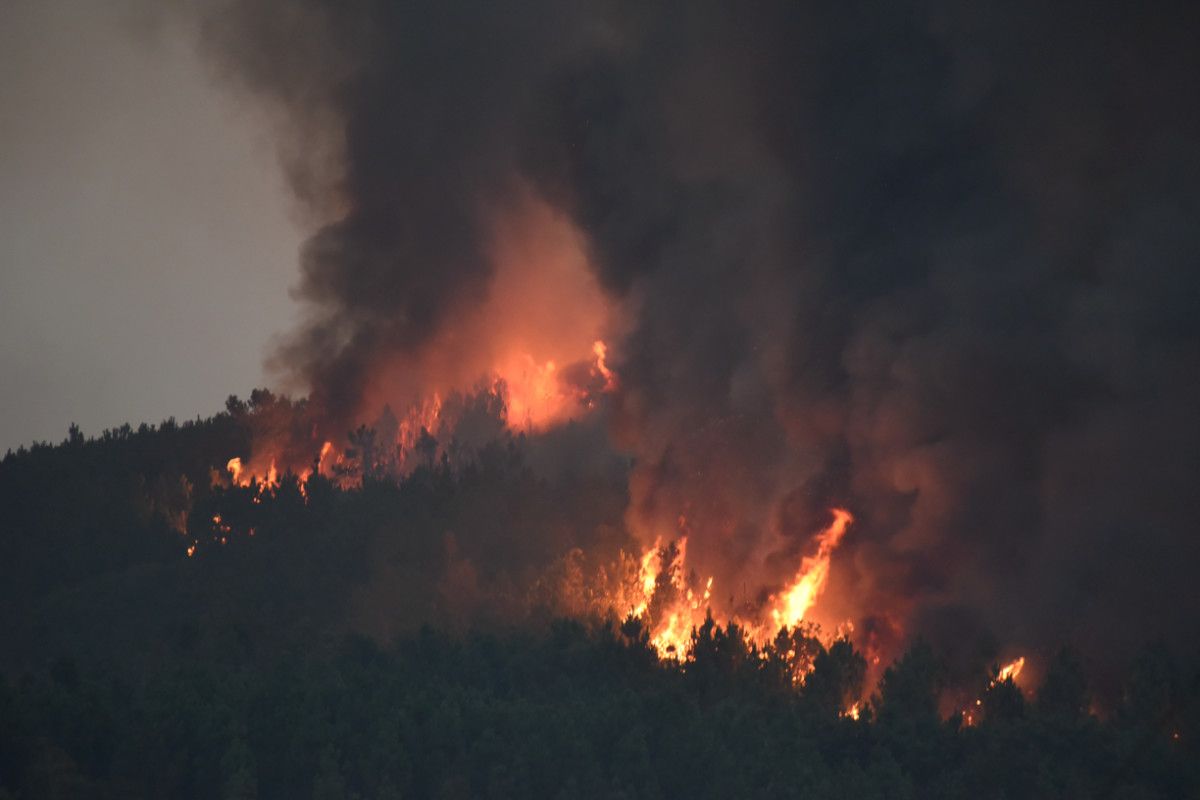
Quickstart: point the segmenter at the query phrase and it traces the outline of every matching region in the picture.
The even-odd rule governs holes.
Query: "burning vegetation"
[[[1196,693],[1186,662],[1160,644],[1137,652],[1114,694],[1086,673],[1076,652],[1029,652],[1001,665],[987,652],[967,671],[919,639],[893,647],[860,621],[825,629],[816,622],[842,573],[836,557],[858,532],[851,512],[834,507],[775,584],[729,596],[715,577],[696,571],[690,519],[680,517],[670,535],[645,544],[627,528],[628,460],[571,473],[557,457],[593,435],[582,421],[537,433],[498,425],[499,437],[475,449],[446,447],[427,430],[424,457],[385,459],[370,447],[375,429],[360,426],[342,447],[312,440],[311,471],[302,476],[277,454],[274,471],[253,472],[257,422],[310,413],[308,404],[257,392],[210,420],[120,430],[13,453],[0,462],[0,492],[11,528],[2,588],[6,671],[27,677],[0,684],[0,705],[9,720],[0,788],[36,797],[44,785],[83,785],[128,796],[218,797],[251,785],[260,797],[290,797],[338,786],[368,796],[444,794],[550,796],[566,791],[603,798],[616,787],[666,795],[739,796],[766,793],[779,781],[836,795],[877,789],[951,798],[996,788],[1027,795],[1143,789],[1184,797],[1195,784]],[[482,397],[446,398],[442,409],[502,407],[491,390]]]
[[[231,398],[228,410],[250,421],[252,455],[230,457],[223,473],[212,471],[212,486],[218,497],[228,493],[245,496],[251,505],[260,505],[286,491],[295,491],[307,503],[312,482],[348,490],[361,490],[365,481],[402,481],[419,468],[461,469],[474,463],[483,449],[503,439],[529,436],[553,427],[545,417],[534,423],[526,399],[517,404],[525,413],[510,418],[508,380],[498,372],[490,383],[483,381],[473,395],[452,395],[445,403],[439,395],[413,406],[399,419],[387,406],[373,426],[363,425],[350,433],[341,447],[321,437],[319,422],[291,421],[280,425],[280,414],[306,415],[309,407],[257,392],[249,406]],[[688,560],[688,522],[682,515],[672,538],[658,536],[638,553],[621,552],[597,574],[592,585],[573,587],[591,597],[588,613],[623,617],[640,622],[661,658],[682,659],[696,630],[714,616],[715,576],[698,577]],[[718,607],[718,623],[740,629],[749,644],[760,647],[791,630],[798,630],[827,586],[832,555],[854,520],[849,511],[835,507],[829,525],[812,536],[811,554],[803,555],[794,576],[781,586],[763,588],[757,606],[744,598],[738,606]],[[616,386],[617,377],[605,363],[605,343],[594,342],[594,362],[579,371],[598,394],[567,385],[553,375],[542,391],[543,407],[559,409],[571,405],[581,420],[595,410],[597,402]],[[219,511],[211,515],[211,526],[186,544],[187,556],[193,557],[201,545],[228,545],[235,530]],[[292,432],[305,431],[314,455],[304,459],[304,444],[286,439]],[[247,522],[237,533],[252,538],[256,528]],[[493,438],[480,440],[469,435],[481,430]],[[846,619],[844,628],[853,630],[853,622]]]
[[[215,459],[201,494],[249,496],[367,491],[445,470],[456,475],[515,447],[537,480],[603,484],[604,523],[589,524],[590,499],[561,512],[579,521],[524,544],[479,514],[436,533],[451,583],[438,608],[522,609],[550,593],[567,613],[637,613],[660,653],[677,658],[708,612],[759,646],[800,625],[850,637],[866,656],[872,679],[916,637],[952,651],[955,683],[1002,650],[1029,654],[1030,668],[1070,630],[1094,658],[1153,636],[1189,642],[1200,614],[1189,565],[1200,556],[1193,530],[1200,389],[1192,257],[1200,248],[1188,213],[1200,181],[1189,143],[1200,131],[1177,76],[1200,74],[1186,27],[1153,19],[1117,64],[1096,43],[1125,39],[1129,21],[1117,14],[1076,14],[1029,8],[1030,25],[979,24],[965,9],[904,3],[871,15],[771,1],[749,13],[719,4],[681,13],[668,4],[536,2],[520,10],[478,7],[461,14],[438,3],[233,1],[182,12],[224,83],[248,104],[269,108],[284,172],[311,233],[299,257],[302,322],[270,355],[272,376],[298,402],[271,395],[229,409],[246,436]],[[194,557],[247,525],[207,508],[203,530],[175,521]],[[388,617],[393,592],[373,582],[371,616]],[[503,565],[504,580],[490,581],[481,553]],[[379,573],[407,573],[384,553]],[[474,546],[486,534],[514,548]]]
[[[1197,64],[1193,27],[1160,15],[1029,3],[1019,14],[944,3],[894,3],[867,13],[843,4],[526,3],[488,4],[234,0],[183,5],[204,52],[240,99],[268,109],[300,216],[311,226],[295,289],[304,321],[273,350],[268,366],[281,394],[259,389],[209,420],[119,429],[19,451],[0,464],[5,659],[43,680],[0,700],[45,722],[60,695],[89,685],[65,667],[39,671],[50,655],[69,651],[98,662],[213,666],[168,690],[191,705],[158,715],[153,681],[137,684],[134,716],[99,719],[82,745],[71,729],[27,728],[21,776],[0,772],[1,789],[49,785],[53,764],[125,781],[133,762],[96,744],[114,726],[146,747],[172,734],[221,765],[224,784],[164,757],[143,786],[145,796],[389,796],[1185,796],[1196,794],[1197,499],[1200,385]]]

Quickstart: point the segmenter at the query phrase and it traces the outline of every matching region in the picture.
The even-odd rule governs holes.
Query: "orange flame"
[[[683,535],[676,543],[676,554],[672,563],[663,563],[666,551],[659,536],[640,557],[632,596],[625,606],[633,616],[640,618],[649,625],[651,642],[662,658],[681,659],[690,645],[692,630],[704,622],[712,595],[714,578],[708,576],[701,589],[690,586],[685,564],[689,537]],[[772,598],[775,604],[761,621],[747,621],[731,618],[725,619],[723,624],[738,622],[748,640],[761,646],[782,627],[796,627],[804,618],[822,592],[828,579],[830,557],[853,520],[852,514],[842,509],[833,509],[834,521],[816,536],[818,553],[803,559],[795,580],[787,590]],[[662,608],[664,600],[655,594],[664,589],[671,593],[669,604]],[[660,575],[669,570],[670,580],[664,583]],[[680,531],[686,530],[686,520],[680,517]]]
[[[831,557],[854,518],[847,510],[836,508],[832,510],[834,521],[817,536],[818,550],[814,556],[805,557],[792,585],[778,596],[772,614],[775,630],[784,627],[793,628],[800,623],[824,590],[828,578]]]
[[[333,448],[333,443],[330,441],[325,441],[321,449],[317,460],[316,471],[322,474],[326,467],[325,464],[326,460]]]
[[[598,340],[593,343],[593,353],[595,356],[595,369],[604,379],[604,391],[609,392],[613,391],[616,387],[616,378],[615,374],[607,365],[607,345],[602,340]]]
[[[988,685],[989,689],[1008,680],[1015,682],[1025,666],[1026,660],[1024,656],[1020,656],[999,669],[995,678],[989,681]],[[976,699],[973,707],[968,707],[962,711],[962,723],[969,728],[977,723],[976,713],[983,705],[982,699]]]
[[[992,685],[1003,682],[1010,679],[1016,682],[1017,677],[1019,676],[1025,664],[1025,657],[1021,656],[1003,667],[999,671],[996,679],[992,681]]]
[[[529,353],[520,353],[496,367],[495,372],[504,383],[507,390],[506,403],[509,426],[518,429],[530,429],[543,428],[563,418],[564,414],[569,414],[575,399],[564,392],[560,382],[555,361],[551,359],[539,364]]]

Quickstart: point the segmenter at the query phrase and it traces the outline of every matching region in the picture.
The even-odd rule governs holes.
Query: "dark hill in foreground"
[[[11,453],[0,465],[0,630],[4,676],[0,689],[0,798],[83,797],[277,798],[502,797],[1067,797],[1174,798],[1200,795],[1196,666],[1159,644],[1125,654],[1124,689],[1095,713],[1086,671],[1067,649],[1049,664],[1036,693],[978,675],[979,703],[971,724],[938,706],[944,672],[940,655],[918,642],[888,670],[878,687],[863,686],[864,661],[847,641],[819,642],[797,634],[756,652],[736,632],[706,625],[680,663],[659,660],[637,621],[555,619],[570,602],[552,578],[614,555],[628,545],[620,519],[626,500],[622,480],[585,473],[550,481],[530,469],[520,437],[495,442],[462,463],[432,462],[401,479],[371,478],[347,489],[315,477],[303,488],[289,475],[269,491],[213,480],[214,469],[249,446],[247,420],[232,411],[207,420],[112,431],[89,441],[73,430],[66,441]],[[812,671],[799,686],[793,679],[799,651]],[[861,696],[858,720],[844,713]]]

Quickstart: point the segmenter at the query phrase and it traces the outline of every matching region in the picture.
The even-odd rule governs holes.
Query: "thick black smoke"
[[[207,44],[230,75],[284,112],[284,159],[301,198],[339,212],[306,246],[300,290],[314,317],[280,357],[332,408],[355,409],[371,366],[389,352],[417,347],[482,293],[490,274],[483,244],[489,218],[523,185],[569,214],[588,237],[594,269],[634,322],[611,356],[622,378],[613,437],[637,458],[629,520],[645,538],[687,527],[690,561],[738,606],[786,578],[831,504],[848,506],[859,520],[836,557],[828,613],[911,634],[1035,647],[1071,638],[1092,652],[1160,633],[1183,639],[1196,631],[1200,461],[1200,62],[1195,15],[1189,4],[957,3],[386,2],[244,2],[203,13]]]
[[[517,193],[519,128],[531,112],[538,83],[573,47],[579,20],[570,6],[554,2],[527,4],[518,15],[500,3],[248,2],[220,3],[203,16],[205,41],[223,70],[241,86],[262,94],[282,113],[283,161],[299,197],[319,216],[335,216],[304,247],[299,297],[310,304],[311,320],[277,357],[284,369],[295,370],[332,414],[345,417],[357,412],[368,373],[386,354],[416,349],[457,310],[482,297],[491,270],[486,250],[490,219]]]

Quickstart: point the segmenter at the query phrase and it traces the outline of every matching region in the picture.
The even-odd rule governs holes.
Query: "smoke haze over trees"
[[[200,5],[190,19],[227,86],[279,113],[279,158],[299,198],[323,224],[304,247],[299,292],[310,314],[273,363],[339,424],[375,415],[389,395],[380,376],[399,372],[408,391],[429,382],[428,356],[453,346],[456,360],[504,327],[460,333],[503,275],[492,246],[497,221],[542,204],[578,231],[588,266],[606,297],[611,361],[621,378],[609,425],[613,447],[634,456],[628,522],[645,543],[687,517],[694,566],[722,586],[770,586],[784,577],[831,504],[854,509],[857,530],[835,557],[840,577],[825,605],[885,635],[925,634],[941,642],[991,637],[1048,647],[1068,628],[1095,653],[1151,632],[1185,639],[1196,634],[1200,595],[1189,590],[1197,552],[1200,378],[1196,225],[1200,122],[1195,15],[1189,4],[1121,5],[904,2],[874,9],[794,3],[545,2],[541,4],[240,1]]]
[[[982,796],[1177,797],[1197,791],[1200,465],[1200,54],[1193,6],[905,1],[872,9],[802,2],[263,0],[196,0],[168,10],[142,3],[147,20],[193,35],[222,92],[271,120],[277,161],[309,230],[294,287],[303,321],[271,351],[277,384],[206,419],[115,429],[21,449],[0,461],[1,796],[362,797]],[[777,614],[787,587],[808,592],[790,619]]]
[[[312,476],[302,493],[293,475],[266,491],[206,482],[212,457],[249,444],[249,416],[288,402],[258,391],[210,420],[118,429],[88,440],[74,427],[65,442],[11,454],[0,463],[0,508],[6,510],[1,569],[0,796],[40,797],[676,797],[1185,797],[1200,787],[1196,749],[1200,690],[1194,657],[1160,642],[1106,655],[1122,675],[1118,693],[1104,697],[1093,683],[1095,663],[1064,647],[1047,658],[1035,693],[998,678],[994,663],[955,675],[944,653],[916,640],[870,685],[865,656],[847,639],[826,640],[796,628],[757,648],[735,626],[699,625],[679,661],[660,657],[638,617],[604,619],[577,605],[572,621],[555,618],[590,563],[575,556],[532,575],[529,567],[575,533],[589,540],[593,557],[627,544],[618,527],[625,500],[622,482],[538,478],[524,462],[537,443],[513,438],[460,463],[422,466],[402,480],[376,478],[349,490]],[[965,711],[943,707],[953,680],[979,700]],[[590,526],[610,528],[606,547]],[[449,539],[447,528],[476,534]]]

